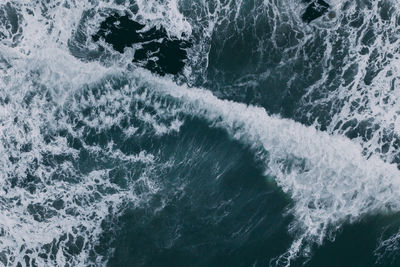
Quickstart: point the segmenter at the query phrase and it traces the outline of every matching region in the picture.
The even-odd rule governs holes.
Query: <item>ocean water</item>
[[[400,266],[400,4],[393,0],[38,0],[2,0],[0,8],[0,266],[280,266],[341,267]]]

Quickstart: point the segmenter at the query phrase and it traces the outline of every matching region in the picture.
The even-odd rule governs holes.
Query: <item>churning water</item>
[[[364,266],[400,266],[400,67],[400,4],[393,0],[36,0],[2,0],[0,8],[0,266]]]

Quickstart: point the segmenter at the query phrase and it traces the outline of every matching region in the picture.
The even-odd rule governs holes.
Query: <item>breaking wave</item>
[[[286,253],[272,260],[269,264],[289,266],[296,257],[311,255],[313,246],[320,246],[328,239],[332,240],[344,224],[357,222],[367,215],[384,215],[398,213],[400,208],[399,134],[398,85],[398,5],[391,1],[368,3],[364,1],[328,1],[331,15],[323,15],[307,25],[300,20],[306,5],[300,1],[208,1],[196,3],[189,1],[76,1],[72,0],[30,1],[8,1],[0,6],[0,183],[0,262],[5,265],[46,266],[106,265],[113,249],[99,250],[104,223],[122,215],[128,208],[146,206],[164,186],[157,177],[174,162],[164,161],[155,150],[141,144],[150,138],[179,134],[182,125],[193,118],[203,121],[210,127],[224,130],[231,139],[250,148],[256,159],[262,163],[266,179],[273,181],[292,201],[285,212],[294,217],[288,228],[293,240]],[[137,46],[128,47],[120,53],[104,40],[95,41],[92,37],[106,18],[115,13],[126,14],[131,19],[145,25],[143,31],[163,27],[167,36],[191,42],[185,67],[180,75],[160,77],[132,62]],[[398,251],[398,233],[380,242],[375,251],[379,258]]]

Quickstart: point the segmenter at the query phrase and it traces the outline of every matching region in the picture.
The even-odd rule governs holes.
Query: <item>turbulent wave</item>
[[[342,223],[355,221],[365,214],[378,212],[385,213],[398,211],[400,202],[395,193],[400,189],[399,172],[396,165],[386,163],[376,155],[366,159],[362,154],[362,146],[338,135],[331,135],[286,119],[268,115],[265,109],[224,100],[220,100],[207,91],[191,88],[178,87],[167,80],[162,80],[156,83],[154,77],[141,74],[137,80],[140,85],[150,89],[148,94],[153,95],[152,90],[156,89],[183,101],[184,111],[192,115],[204,118],[214,127],[220,127],[228,131],[231,137],[247,144],[257,151],[262,151],[260,155],[265,162],[266,175],[273,177],[278,185],[296,201],[291,211],[295,216],[296,220],[291,226],[291,231],[297,233],[298,239],[292,246],[285,260],[289,262],[299,251],[305,242],[315,242],[322,244],[326,235],[333,235]],[[149,81],[142,85],[145,80]]]
[[[195,118],[210,128],[222,129],[235,142],[249,148],[258,162],[262,162],[265,179],[272,181],[292,201],[285,211],[293,220],[287,227],[292,239],[285,254],[269,260],[271,265],[289,266],[299,256],[311,257],[314,248],[323,245],[326,240],[333,240],[343,225],[358,222],[368,215],[397,214],[400,210],[399,136],[400,132],[397,83],[398,77],[398,5],[392,1],[329,1],[329,11],[306,24],[301,18],[308,5],[301,1],[189,1],[79,1],[69,0],[33,1],[18,0],[0,4],[0,218],[0,262],[4,265],[55,266],[106,265],[113,253],[113,248],[102,248],[106,223],[112,224],[128,210],[148,206],[155,201],[161,211],[170,199],[159,193],[169,186],[161,179],[171,166],[182,162],[165,158],[160,138],[179,135],[182,127]],[[154,28],[164,28],[168,37],[189,40],[194,44],[187,48],[188,60],[180,76],[159,77],[131,61],[137,48],[133,46],[119,52],[102,39],[92,40],[103,21],[109,16],[119,12],[144,25],[144,31]],[[399,234],[395,232],[380,240],[375,252],[379,260],[397,255]],[[196,161],[196,155],[187,155],[187,162]]]

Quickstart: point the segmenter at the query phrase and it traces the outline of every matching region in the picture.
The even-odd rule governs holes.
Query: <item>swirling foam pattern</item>
[[[400,132],[398,79],[399,75],[399,6],[395,1],[329,0],[329,11],[309,23],[301,20],[308,1],[284,0],[228,0],[189,1],[183,0],[83,0],[18,0],[0,3],[0,207],[0,264],[8,266],[99,266],[124,264],[151,265],[151,252],[160,249],[196,247],[202,254],[200,237],[192,235],[196,228],[189,221],[197,207],[211,228],[217,226],[227,232],[224,246],[245,251],[241,244],[247,244],[267,219],[273,218],[268,225],[278,233],[282,223],[288,241],[263,259],[241,257],[242,262],[232,264],[286,266],[312,260],[314,251],[335,238],[344,225],[362,222],[367,216],[396,216],[400,210]],[[123,14],[145,26],[144,30],[164,28],[168,37],[188,41],[186,65],[180,75],[160,77],[132,62],[137,46],[133,45],[119,52],[102,39],[95,41],[92,37],[106,18],[115,13]],[[155,224],[165,236],[147,236],[158,249],[136,248],[138,261],[115,259],[121,252],[116,244],[123,228],[121,221],[135,217],[134,227],[147,230]],[[373,255],[378,264],[397,257],[399,238],[398,225],[391,222],[382,224],[392,230],[388,232],[382,231]],[[218,248],[197,257],[192,261],[198,264],[224,264],[212,258],[222,250]],[[257,188],[234,184],[229,189],[221,189],[232,176],[250,180]],[[181,217],[169,224],[172,216],[161,216],[173,211]],[[275,218],[266,210],[253,209],[258,205],[276,211]],[[211,233],[206,244],[219,244]],[[246,210],[250,214],[235,214],[235,210]],[[176,262],[185,259],[174,253]],[[238,166],[249,171],[243,175]],[[185,236],[192,238],[187,247]],[[260,178],[256,182],[248,176]]]

